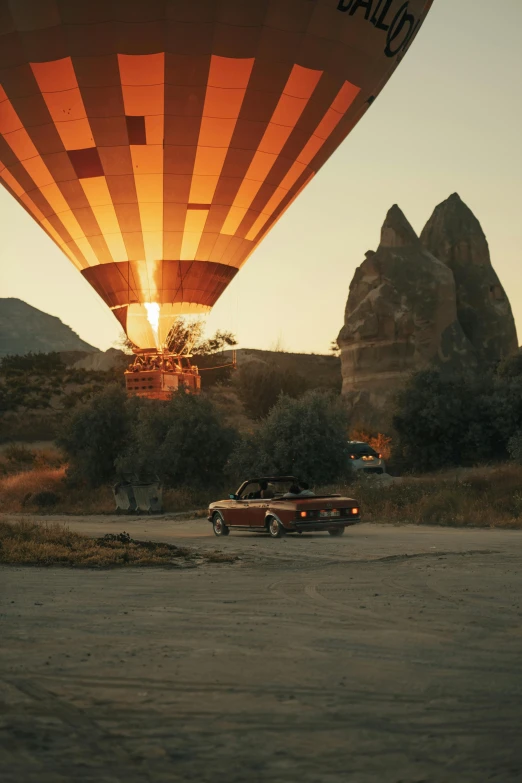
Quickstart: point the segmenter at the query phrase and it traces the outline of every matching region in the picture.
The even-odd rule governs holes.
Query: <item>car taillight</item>
[[[361,510],[357,507],[355,507],[351,509],[352,516],[353,515],[359,515],[360,511]]]
[[[356,458],[356,456],[352,454],[350,455],[350,459],[355,460]]]
[[[304,511],[301,511],[300,513],[300,517],[302,518],[306,518],[308,516],[308,512]]]

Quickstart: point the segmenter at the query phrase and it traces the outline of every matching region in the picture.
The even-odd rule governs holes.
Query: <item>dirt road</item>
[[[108,519],[100,517],[67,520],[72,528],[96,534],[126,530],[133,536],[235,551],[241,558],[236,564],[172,570],[78,571],[64,569],[0,568],[0,769],[3,783],[173,783],[181,782],[272,783],[518,783],[522,778],[521,720],[522,716],[522,531],[467,530],[360,525],[339,539],[318,535],[272,540],[246,534],[215,540],[206,521]]]

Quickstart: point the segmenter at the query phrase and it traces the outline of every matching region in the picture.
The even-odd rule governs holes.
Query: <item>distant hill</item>
[[[98,352],[98,349],[85,342],[68,326],[58,318],[41,311],[16,298],[0,298],[0,357],[8,355],[23,355],[29,352],[42,353],[69,351],[81,351],[91,353]]]
[[[313,382],[313,386],[341,389],[341,359],[332,355],[288,353],[290,352],[251,349],[237,349],[235,353],[238,367],[250,361],[259,361],[279,366],[284,370],[299,373]],[[133,358],[118,349],[111,348],[104,352],[93,354],[81,354],[61,355],[64,362],[76,368],[91,371],[107,371],[126,367]],[[220,370],[212,371],[213,366],[232,361],[233,351],[229,349],[222,354],[210,356],[194,356],[193,361],[203,372],[203,389],[217,381],[228,379],[230,375],[213,375]]]
[[[109,348],[107,351],[94,354],[87,354],[72,363],[72,366],[76,369],[83,369],[89,371],[102,372],[106,372],[117,369],[125,370],[134,357],[125,353],[119,349]]]
[[[282,351],[272,351],[246,348],[236,350],[236,358],[238,367],[250,361],[261,361],[278,366],[282,369],[301,374],[313,382],[313,387],[338,388],[340,392],[342,380],[341,375],[341,359],[333,355],[293,353]],[[225,351],[227,358],[231,359],[233,351]]]

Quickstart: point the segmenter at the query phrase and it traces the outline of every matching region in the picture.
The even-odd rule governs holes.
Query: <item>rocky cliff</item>
[[[338,339],[341,350],[343,394],[351,411],[354,427],[385,431],[390,427],[395,395],[404,386],[411,374],[426,367],[435,366],[446,374],[463,371],[474,372],[517,350],[516,331],[508,300],[492,267],[486,240],[477,220],[456,195],[438,207],[419,239],[398,206],[391,207],[382,228],[380,244],[376,252],[369,251],[353,278],[346,308],[344,325]]]
[[[16,298],[0,298],[0,357],[8,355],[23,355],[30,351],[44,353],[66,351],[80,351],[95,352],[99,350],[84,341],[69,327],[58,318],[41,311]]]
[[[478,220],[457,194],[453,194],[449,199],[437,206],[421,235],[420,239],[425,248],[452,270],[456,284],[457,310],[458,318],[464,332],[476,351],[479,362],[483,365],[493,364],[517,351],[518,347],[516,327],[508,298],[491,263],[489,247],[486,237]]]

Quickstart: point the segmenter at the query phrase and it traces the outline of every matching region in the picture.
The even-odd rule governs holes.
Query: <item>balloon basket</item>
[[[197,366],[191,364],[189,357],[184,357],[166,352],[162,353],[150,350],[140,350],[135,352],[135,358],[124,374],[128,396],[137,396],[150,399],[168,400],[172,394],[183,389],[186,393],[198,394],[201,389],[201,379]]]

